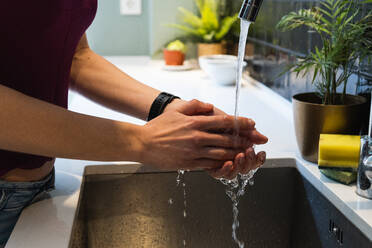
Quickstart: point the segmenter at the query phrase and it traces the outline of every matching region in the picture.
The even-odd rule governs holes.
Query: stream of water
[[[227,196],[231,199],[232,203],[233,214],[232,235],[233,240],[240,248],[244,248],[244,242],[240,240],[237,236],[237,230],[239,227],[238,214],[239,216],[239,208],[238,210],[239,201],[245,193],[245,189],[248,184],[252,185],[254,184],[253,177],[257,170],[258,169],[250,171],[248,174],[244,175],[240,174],[234,179],[230,180],[224,179],[219,179],[226,187],[226,192]],[[237,120],[239,113],[239,103],[240,91],[242,83],[242,77],[244,61],[245,50],[246,44],[250,23],[247,21],[241,20],[241,30],[239,44],[238,60],[237,65],[236,84],[235,107],[235,113],[234,111],[235,120]],[[185,186],[184,175],[185,171],[179,169],[176,181],[178,186],[182,186],[183,190],[184,204],[183,217],[186,218],[187,217],[186,206],[187,208],[186,195],[186,191]],[[239,126],[237,121],[235,121],[235,133],[239,136]],[[169,204],[173,204],[173,199],[169,198]],[[186,241],[184,238],[183,242],[183,246],[186,247]],[[184,226],[185,236],[186,239],[186,231]]]
[[[232,236],[233,240],[240,248],[244,248],[244,242],[240,240],[237,236],[237,230],[239,227],[239,223],[238,219],[239,211],[238,207],[240,198],[244,195],[247,184],[254,185],[253,177],[257,170],[257,169],[251,171],[245,175],[239,174],[234,180],[220,179],[220,180],[226,187],[226,193],[232,202],[233,213]],[[239,113],[239,101],[240,93],[242,82],[242,77],[246,44],[250,23],[250,22],[241,19],[241,27],[239,44],[236,83],[235,108],[234,117],[235,115],[235,131],[236,135],[239,135],[239,126],[237,120]]]

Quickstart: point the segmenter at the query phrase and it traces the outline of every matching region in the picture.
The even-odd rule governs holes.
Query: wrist
[[[186,101],[179,98],[177,98],[172,101],[172,102],[167,105],[163,112],[163,113],[177,109],[177,108],[186,102]]]
[[[176,99],[179,99],[179,97],[173,95],[165,92],[161,92],[153,102],[150,109],[147,119],[147,121],[150,121],[155,118],[162,114],[167,106]]]
[[[128,153],[124,156],[126,160],[136,162],[143,162],[144,154],[145,148],[144,150],[145,144],[145,133],[144,126],[137,125],[131,124],[129,130],[124,128],[121,140],[126,143],[121,147],[127,147],[126,152]]]

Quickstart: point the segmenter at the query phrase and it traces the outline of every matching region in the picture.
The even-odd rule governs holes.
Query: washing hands
[[[205,169],[212,177],[219,178],[233,179],[239,174],[245,174],[263,165],[266,159],[266,152],[255,153],[254,145],[259,144],[264,144],[269,140],[255,129],[255,122],[249,118],[240,117],[235,121],[234,116],[228,115],[212,105],[195,100],[187,101],[177,99],[168,105],[163,114],[146,124],[143,128],[141,139],[143,146],[143,154],[140,162],[150,164],[162,169]],[[239,136],[234,133],[236,124],[239,126]]]

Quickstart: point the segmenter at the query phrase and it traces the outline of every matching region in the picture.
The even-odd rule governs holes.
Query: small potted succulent
[[[168,44],[168,45],[163,51],[165,63],[167,65],[172,65],[176,66],[179,65],[183,65],[185,59],[186,47],[184,43],[179,40],[177,40]]]
[[[238,14],[222,17],[219,11],[219,0],[194,0],[200,15],[196,15],[190,11],[180,6],[178,9],[182,15],[182,20],[185,24],[169,24],[169,26],[180,30],[185,34],[180,38],[183,40],[198,43],[198,56],[220,54],[226,54],[226,45],[223,41],[225,37],[229,34],[233,25],[238,19]]]
[[[312,83],[317,87],[317,92],[304,93],[293,96],[293,104],[294,120],[297,142],[303,158],[312,162],[317,162],[319,137],[320,133],[339,134],[359,134],[366,111],[366,99],[360,96],[346,94],[348,80],[354,72],[358,62],[364,60],[372,55],[372,12],[362,15],[362,6],[372,0],[361,2],[357,0],[346,1],[342,0],[327,0],[319,2],[320,6],[309,9],[302,9],[296,12],[292,12],[284,16],[277,25],[278,30],[287,31],[305,26],[317,33],[321,39],[322,47],[316,47],[314,52],[310,52],[306,57],[298,58],[296,62],[287,69],[298,74],[312,73]]]

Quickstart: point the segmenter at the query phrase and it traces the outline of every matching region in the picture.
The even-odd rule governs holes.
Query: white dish
[[[209,77],[216,83],[222,85],[230,85],[235,84],[236,79],[237,67],[237,56],[229,55],[208,55],[199,57],[199,64],[202,70],[206,72]],[[244,61],[243,66],[247,65]]]
[[[190,64],[186,64],[182,65],[163,65],[162,69],[168,71],[184,71],[193,69],[193,66]]]

